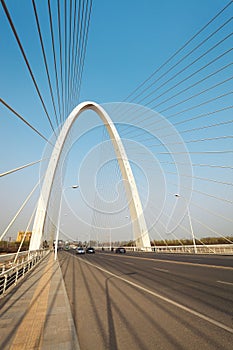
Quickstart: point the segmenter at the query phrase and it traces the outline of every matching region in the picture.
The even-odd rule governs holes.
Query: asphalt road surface
[[[145,254],[120,254],[101,252],[94,254],[77,255],[73,252],[60,251],[58,255],[80,344],[81,350],[124,349],[130,350],[169,349],[233,349],[233,257],[229,256],[174,255],[149,253]]]

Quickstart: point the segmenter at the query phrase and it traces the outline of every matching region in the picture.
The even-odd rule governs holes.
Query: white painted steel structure
[[[31,252],[25,251],[20,253],[6,254],[0,256],[0,298],[4,296],[9,291],[32,269],[47,255],[51,252],[48,250],[42,249],[40,250]]]
[[[92,110],[97,113],[103,122],[107,130],[112,142],[118,162],[122,176],[124,180],[126,193],[127,196],[136,246],[140,248],[146,248],[147,250],[151,250],[151,245],[141,203],[133,173],[120,137],[110,117],[102,107],[96,103],[87,101],[79,104],[71,113],[65,122],[58,137],[51,156],[45,176],[38,204],[33,227],[31,240],[29,249],[30,251],[39,249],[41,245],[48,206],[49,206],[50,196],[52,187],[62,150],[65,144],[68,134],[74,123],[81,113],[87,110]]]

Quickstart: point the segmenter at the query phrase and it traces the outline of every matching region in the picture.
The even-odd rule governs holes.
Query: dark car
[[[121,247],[119,247],[115,249],[115,253],[119,253],[122,254],[126,253],[126,252],[125,248]]]
[[[90,247],[86,248],[86,253],[89,254],[94,254],[95,253],[95,249],[93,247]]]
[[[85,250],[81,247],[79,247],[76,249],[76,253],[79,254],[85,254]]]

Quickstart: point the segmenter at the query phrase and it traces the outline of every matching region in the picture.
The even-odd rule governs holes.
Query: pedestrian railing
[[[19,280],[25,276],[31,269],[37,265],[37,263],[49,253],[49,250],[43,250],[22,252],[18,254],[8,254],[0,255],[0,297],[4,296],[11,288],[17,284]]]
[[[178,246],[153,246],[150,248],[127,247],[124,248],[128,251],[137,252],[146,252],[167,253],[179,253],[194,254],[195,250],[193,245],[180,245]],[[196,245],[196,252],[199,254],[213,254],[232,255],[233,253],[233,244],[218,244],[214,245]]]

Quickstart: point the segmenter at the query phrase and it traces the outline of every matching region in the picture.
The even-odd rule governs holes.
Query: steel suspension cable
[[[72,74],[71,90],[72,92],[72,102],[73,100],[73,95],[75,94],[74,87],[76,79],[77,73],[77,66],[78,56],[80,37],[80,24],[81,18],[80,20],[81,12],[81,0],[79,0],[78,7],[78,16],[77,14],[78,19],[77,21],[76,30],[74,34],[75,39],[74,58],[74,62],[72,66],[73,71]]]
[[[74,7],[73,25],[72,45],[71,50],[71,66],[70,79],[70,83],[71,89],[70,87],[71,95],[72,96],[73,92],[73,83],[74,65],[74,55],[75,49],[77,44],[75,40],[76,39],[77,27],[76,15],[77,11],[77,1],[75,0]],[[73,108],[72,99],[72,97],[70,98],[71,103],[71,107]]]
[[[189,75],[188,76],[177,83],[169,89],[166,92],[166,93],[170,91],[178,86],[191,78],[202,71],[203,70],[220,59],[224,56],[231,52],[233,49],[233,48],[231,48],[226,51],[212,60],[208,63],[203,66],[194,72]],[[157,98],[157,97],[147,103],[147,105],[152,102],[154,102]],[[153,107],[150,108],[154,108],[154,105]],[[231,36],[233,34],[232,32]]]
[[[204,151],[188,151],[189,154],[214,154],[233,153],[233,150],[232,149],[222,150]],[[171,153],[169,152],[159,152],[156,154],[165,155],[163,154],[170,155]],[[188,152],[172,152],[172,154],[182,154],[186,154]]]
[[[132,102],[134,100],[129,100],[130,97],[134,95],[135,91],[136,92],[142,87],[165,66],[175,57],[187,46],[200,34],[213,22],[231,5],[232,5],[232,0],[230,0],[224,8],[219,11],[216,15],[199,30],[183,45],[169,58],[160,66],[145,80],[124,99],[123,102],[126,101]]]
[[[192,88],[198,85],[204,81],[212,77],[217,73],[221,72],[225,69],[230,67],[233,63],[230,63],[225,66],[221,68],[213,73],[210,74],[206,77],[202,79],[188,87],[184,89],[183,89],[174,95],[161,102],[155,106],[153,107],[155,108],[166,102],[171,100],[172,98],[176,97],[184,92],[186,92]],[[212,86],[207,89],[203,90],[197,94],[195,94],[186,99],[185,99],[162,110],[158,113],[162,113],[183,103],[193,98],[218,86],[219,85],[224,83],[233,78],[231,77],[229,78],[224,80]]]
[[[79,100],[80,95],[80,91],[81,87],[82,79],[83,72],[85,59],[86,53],[87,43],[88,41],[88,37],[90,22],[92,8],[92,0],[91,1],[91,3],[88,16],[86,31],[85,36],[83,48],[83,54],[82,59],[80,72],[79,83],[77,89],[77,100]]]
[[[213,198],[226,203],[233,204],[233,201],[231,200],[225,199],[227,198],[218,197],[214,195],[212,195],[208,193],[195,189],[180,185],[181,188],[185,189],[192,190],[192,192],[198,193],[207,197]],[[169,181],[166,182],[168,183],[176,186],[177,185]]]
[[[143,101],[157,91],[162,87],[172,80],[201,59],[213,50],[220,45],[226,40],[231,37],[232,33],[230,33],[225,37],[217,43],[187,65],[163,83],[157,88],[148,94],[137,103],[139,103]],[[176,67],[186,58],[191,54],[201,45],[212,36],[213,35],[211,35],[200,44],[197,46],[186,55],[179,61],[169,69],[157,79],[154,82],[151,86],[162,79],[165,76],[172,70]],[[231,17],[228,21],[224,23],[224,25],[226,24],[233,19],[233,17]],[[223,27],[221,26],[216,32]],[[152,99],[149,103],[153,101]],[[141,95],[137,96],[138,97]]]
[[[14,259],[14,262],[15,264],[18,258],[18,256],[20,252],[25,239],[30,226],[36,211],[37,207],[38,206],[35,206],[31,215],[31,217],[30,217],[25,230],[17,251]]]
[[[232,109],[233,107],[233,105],[225,107],[224,108],[209,112],[196,115],[190,118],[172,124],[175,126],[187,123],[191,121],[211,116],[211,115],[215,114]],[[126,132],[131,126],[132,125],[127,125],[127,127],[122,131],[121,135],[125,137],[126,135],[130,134],[130,131]],[[146,128],[150,126],[155,124],[155,123],[159,124],[161,122],[159,121],[154,121],[149,124],[144,125],[144,129],[146,126]],[[157,131],[162,130],[167,127],[156,128]],[[146,118],[145,119],[146,121]]]
[[[203,127],[194,128],[186,130],[180,131],[179,134],[182,134],[195,131],[202,130],[214,127],[218,127],[223,125],[232,124],[233,122],[233,120],[228,120],[230,121],[226,121],[218,123],[202,126]],[[151,141],[153,137],[152,136],[146,139],[144,137],[140,139],[137,138],[137,141]],[[168,137],[173,135],[173,133],[169,134],[163,135],[163,137]],[[139,135],[140,137],[140,134]]]
[[[0,174],[0,177],[2,177],[13,173],[26,168],[32,166],[41,162],[49,158],[45,158],[43,159],[42,159],[29,163],[13,169]]]
[[[227,218],[223,216],[218,214],[218,213],[211,211],[205,208],[201,208],[204,209],[204,210],[221,218],[229,220]],[[205,224],[194,217],[192,216],[193,219],[203,226],[205,226],[207,228],[211,231],[213,231],[209,226],[205,225]],[[225,240],[231,242],[229,243],[233,243],[233,242],[232,242],[226,237],[220,234],[220,233],[216,231],[214,232],[218,234],[217,235],[225,239]],[[192,200],[191,204],[200,208],[202,207],[196,205]],[[205,244],[200,241],[202,240],[200,240],[195,237],[195,239],[196,239],[201,242],[201,243],[205,245]],[[170,193],[170,195],[174,196],[174,194]],[[183,228],[185,228],[181,226],[183,225],[179,225]]]
[[[9,105],[1,98],[0,97],[0,102],[14,114],[28,126],[42,138],[47,142],[51,144],[49,140],[43,135],[34,127],[25,119]]]
[[[92,8],[92,0],[90,1],[90,5],[88,5],[88,0],[86,2],[85,10],[83,7],[84,14],[84,16],[82,12],[82,18],[84,17],[83,21],[82,19],[82,23],[81,32],[82,34],[80,42],[81,42],[81,47],[79,47],[79,55],[78,55],[80,58],[78,64],[77,77],[74,88],[75,92],[74,99],[78,101],[79,99],[80,90],[81,86],[82,78],[83,71],[85,58],[87,43],[89,28],[91,14]]]
[[[225,37],[216,44],[213,46],[203,54],[201,55],[196,59],[178,72],[170,78],[163,83],[156,89],[150,94],[146,96],[146,98],[151,95],[155,92],[159,90],[160,90],[160,88],[164,86],[175,78],[182,73],[188,68],[189,68],[194,64],[200,59],[204,57],[207,54],[233,35],[233,31]],[[187,77],[183,79],[167,90],[160,95],[155,97],[151,100],[144,105],[146,106],[150,105],[153,102],[157,100],[157,99],[173,89],[186,81],[198,73],[217,60],[223,56],[223,54],[222,54],[210,62],[191,74]],[[228,52],[232,51],[232,47],[230,49],[225,52],[229,53]],[[144,98],[140,100],[139,101],[140,104],[145,98]],[[155,109],[156,105],[150,108]]]
[[[217,100],[230,95],[233,94],[233,91],[229,91],[229,92],[219,95],[213,98],[206,101],[193,106],[185,109],[176,113],[172,114],[167,116],[167,120],[168,119],[172,118],[183,113],[194,109],[207,104],[211,102],[213,102]]]
[[[203,207],[192,201],[192,205],[193,205],[199,208],[200,209],[205,211],[215,216],[216,218],[216,216],[225,220],[230,221],[228,222],[233,222],[233,220],[229,217],[227,217],[223,215],[219,214],[219,212],[216,212],[209,209],[210,208]]]
[[[194,167],[206,167],[224,169],[229,169],[233,170],[233,167],[229,166],[216,165],[210,164],[204,164],[192,163],[191,165]],[[167,164],[176,165],[174,164],[186,165],[186,163],[176,162],[160,161],[161,164]]]
[[[216,216],[220,217],[224,219],[228,219],[221,215],[220,215],[217,213],[210,211],[205,208],[201,208],[203,209],[210,213],[215,215]],[[183,225],[181,224],[178,226],[180,227],[185,231],[189,233],[191,232]],[[233,242],[229,241],[228,238],[222,235],[218,232],[215,232],[219,235],[217,236],[220,236],[231,243],[233,243]],[[166,226],[162,221],[160,218],[160,223],[165,229],[166,227]],[[169,215],[164,212],[163,211],[163,215],[164,215],[168,218],[170,218],[170,215]],[[183,244],[175,234],[174,237],[182,244],[183,246]],[[196,239],[202,243],[204,245],[205,245],[201,240],[196,237],[194,238]],[[174,196],[174,194],[170,193],[170,195]],[[195,203],[194,204],[192,200],[192,204],[196,206]],[[204,227],[204,223],[201,223],[199,220],[199,223],[203,224]],[[200,208],[202,207],[197,206]],[[198,222],[197,218],[196,221]],[[156,231],[157,233],[157,230]],[[160,236],[161,238],[161,235]]]
[[[222,169],[226,169],[233,170],[233,168],[232,166],[211,164],[193,163],[190,165],[193,167],[206,167]],[[174,162],[170,161],[161,161],[160,159],[159,164],[177,165],[187,165],[187,163],[177,162],[179,161]],[[137,159],[140,160],[142,162],[149,162],[143,158],[141,159]],[[139,152],[136,154],[140,154],[144,155],[144,153],[143,152],[139,153]]]
[[[179,174],[180,176],[185,177],[191,178],[203,181],[212,182],[217,183],[222,185],[233,186],[233,183],[232,182],[228,182],[220,181],[213,179],[200,177],[192,175],[184,174]],[[166,174],[170,174],[177,175],[177,173],[176,172],[166,171]]]
[[[158,96],[155,96],[157,97],[146,104],[147,105],[153,101],[154,100],[160,97],[166,93],[182,83],[186,80],[193,76],[195,74],[199,72],[201,70],[199,70],[197,71],[173,86]],[[195,61],[199,59],[208,52],[217,46],[228,38],[232,35],[232,33],[230,34],[219,42],[206,52],[198,58]],[[220,55],[214,60],[209,63],[203,67],[201,69],[207,68],[206,67],[210,64],[211,64],[218,59],[222,57],[222,55]],[[218,31],[220,29],[230,21],[232,20],[232,17],[220,27],[216,30]],[[171,97],[174,97],[181,93],[180,92],[178,93]],[[233,49],[231,49],[227,51],[224,55],[230,51]],[[158,106],[158,104],[152,107],[153,108],[154,108]],[[165,102],[170,99],[169,98],[166,100],[162,102]],[[173,77],[168,80],[170,81]],[[195,86],[196,84],[197,83],[193,84]],[[163,86],[166,82],[163,84],[162,84]],[[142,101],[141,99],[139,102]],[[216,31],[214,32],[215,34],[216,32]],[[192,65],[194,63],[193,61]],[[187,67],[183,68],[186,69],[186,68]],[[177,72],[176,76],[178,74]],[[159,89],[161,87],[160,85]],[[183,92],[185,90],[184,88]],[[159,106],[161,104],[160,102]]]
[[[64,57],[64,78],[65,88],[64,86],[65,94],[65,118],[67,117],[68,111],[68,102],[67,104],[68,98],[68,93],[67,76],[67,7],[68,1],[64,1],[64,40],[65,44]]]
[[[197,218],[193,217],[193,220],[197,222],[201,225],[206,228],[210,231],[220,236],[230,243],[233,243],[233,241],[229,240],[229,239],[218,232],[219,231],[214,230],[209,226],[205,224],[201,221],[200,222]]]
[[[230,121],[226,121],[218,123],[207,125],[200,127],[184,130],[179,132],[181,134],[187,133],[195,131],[202,130],[214,127],[218,127],[224,125],[232,124],[233,122],[233,120],[228,120]],[[174,135],[172,134],[166,134],[168,135],[164,135],[164,137],[168,137]],[[144,141],[146,141],[145,138]]]
[[[56,89],[58,102],[58,106],[60,119],[60,123],[62,123],[61,104],[60,92],[59,90],[58,77],[57,64],[55,48],[54,33],[52,15],[50,1],[51,0],[48,0],[48,8],[49,16],[50,32],[52,44],[52,48],[54,64],[55,73]]]
[[[51,97],[54,111],[56,120],[57,127],[59,125],[58,120],[57,112],[56,110],[54,96],[52,88],[51,79],[50,77],[48,65],[45,50],[43,40],[41,31],[39,19],[35,2],[35,0],[32,0],[32,1],[37,27],[38,32],[41,46],[43,57],[44,62],[47,76],[50,92]]]
[[[39,186],[40,182],[40,180],[34,187],[25,200],[14,216],[13,218],[5,229],[3,233],[2,233],[0,237],[0,242],[2,239],[8,231],[9,229],[15,221],[16,220],[18,216],[26,205],[37,188]]]
[[[175,239],[179,241],[179,242],[182,246],[184,245],[180,239],[176,236],[174,232],[172,232],[173,237],[175,237]],[[158,232],[155,228],[154,226],[153,228],[160,237],[165,243],[165,245],[169,245],[166,242]],[[185,231],[189,233],[190,233],[188,229],[186,227],[181,224],[179,226]],[[165,224],[161,219],[160,217],[159,223],[166,229],[166,225]],[[168,218],[170,218],[170,215],[169,215],[164,212],[161,214]],[[152,210],[149,207],[149,211],[153,214]]]
[[[228,106],[224,108],[209,112],[201,114],[185,120],[183,121],[178,122],[173,124],[175,126],[186,123],[190,121],[191,121],[205,117],[210,116],[214,114],[219,113],[223,111],[225,111],[233,108],[233,105],[229,106]]]
[[[80,69],[80,66],[81,50],[83,39],[83,26],[85,11],[85,7],[84,2],[86,0],[81,1],[82,5],[79,10],[79,28],[78,45],[76,55],[76,60],[75,75],[74,89],[76,92],[78,81]]]
[[[64,122],[65,116],[65,109],[64,92],[64,87],[63,72],[63,68],[62,49],[62,43],[61,36],[62,38],[61,29],[61,21],[60,4],[60,0],[57,0],[57,11],[58,25],[58,29],[59,47],[60,67],[60,77],[61,85],[62,103],[62,122]]]
[[[228,93],[217,96],[207,101],[200,103],[199,104],[186,109],[174,114],[167,117],[167,119],[169,119],[178,115],[185,112],[192,110],[201,106],[203,106],[211,102],[213,102],[217,100],[233,94],[233,91],[228,92]],[[179,122],[172,125],[176,126],[175,125],[181,124],[184,122]],[[191,118],[191,120],[197,119],[196,115],[195,117]],[[161,130],[165,128],[165,127],[161,128],[156,129],[158,130]],[[211,113],[206,113],[209,114]],[[187,121],[186,119],[185,121]],[[213,115],[213,112],[212,113]]]
[[[169,97],[162,101],[158,104],[153,107],[155,108],[168,101],[169,101],[175,97],[176,97],[184,92],[188,92],[186,91],[194,87],[213,76],[220,72],[221,72],[225,69],[230,67],[233,63],[231,62],[223,67],[201,79],[185,88],[181,90],[175,94],[170,97]],[[174,87],[171,87],[163,93],[161,95],[157,96],[158,98],[162,96],[164,94],[170,91]],[[173,107],[175,105],[171,105],[165,110],[167,110]],[[160,114],[162,112],[161,110]],[[163,111],[165,111],[164,109]]]
[[[188,76],[177,83],[169,89],[169,91],[174,88],[186,81],[192,77],[199,73],[204,69],[206,68],[220,59],[224,56],[231,52],[233,49],[233,48],[230,48],[230,49],[221,54],[203,66],[194,72],[192,73]],[[137,115],[136,118],[134,115],[134,122],[136,119],[137,121],[140,116],[141,115]],[[137,107],[136,111],[141,109],[141,107]],[[156,106],[156,105],[151,107],[153,110]],[[148,117],[147,117],[143,119],[145,120],[150,118]]]
[[[48,120],[52,130],[56,136],[56,133],[46,107],[43,99],[38,86],[36,80],[34,76],[28,60],[27,58],[21,42],[18,35],[14,25],[7,7],[4,0],[0,0],[9,23],[17,42],[23,57],[30,74],[39,97]]]
[[[168,116],[167,119],[171,118],[175,116],[194,109],[209,103],[225,97],[232,94],[233,92],[233,91],[228,92],[228,93],[217,96],[209,100],[199,104],[186,109],[177,113],[176,113],[173,115]],[[130,128],[129,124],[126,129],[125,127],[125,130],[123,130],[122,135],[127,136],[125,135],[131,134],[132,137],[132,132],[128,131],[129,132],[125,132],[126,130]],[[190,130],[186,130],[186,132],[193,131],[196,129],[188,129]],[[224,124],[222,123],[217,123],[219,124],[215,124],[212,126],[220,125]],[[157,131],[160,130],[164,129],[164,127],[160,128],[158,128]],[[194,116],[191,120],[196,119],[198,119]],[[145,126],[147,127],[153,124],[152,122],[152,124],[146,125]],[[151,118],[147,117],[149,118],[145,118],[144,121]],[[228,79],[227,80],[227,81],[231,80],[233,77]],[[176,123],[173,125],[177,125],[181,123]],[[202,129],[202,127],[197,129]],[[170,136],[168,135],[170,134],[166,135],[164,136]],[[182,133],[183,133],[183,131],[179,132]],[[229,123],[229,121],[226,122]],[[218,84],[219,85],[222,83]],[[188,121],[187,119],[186,121]],[[211,127],[210,125],[209,127]],[[144,140],[145,142],[145,139]]]
[[[219,184],[233,186],[233,182],[231,182],[221,181],[209,178],[199,177],[194,175],[186,174],[179,174],[179,176],[187,177],[205,181],[218,183]],[[182,165],[186,165],[185,163],[175,162],[170,162],[160,161],[160,164],[164,164],[175,165],[175,166],[178,164]],[[151,161],[149,160],[144,159],[140,159],[141,163],[144,163],[151,164]],[[175,172],[169,171],[166,170],[165,173],[167,174],[171,174],[176,175],[179,173]],[[222,168],[222,166],[213,166],[216,168]],[[191,164],[194,166],[201,166],[198,164]],[[232,167],[223,166],[226,168],[233,169]],[[152,169],[151,167],[147,167],[147,169]]]
[[[69,24],[68,47],[68,102],[69,110],[71,110],[70,101],[71,88],[70,83],[70,78],[71,60],[71,41],[72,23],[72,15],[73,1],[71,0],[69,2]]]

